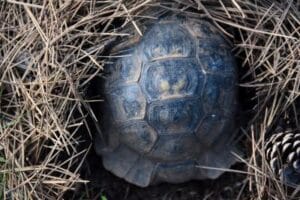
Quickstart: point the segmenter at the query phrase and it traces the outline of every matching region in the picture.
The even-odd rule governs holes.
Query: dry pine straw
[[[259,0],[221,0],[211,1],[189,0],[157,1],[153,0],[99,1],[90,1],[34,0],[30,1],[0,0],[0,76],[1,106],[0,111],[1,121],[0,150],[5,159],[5,164],[1,164],[1,173],[4,177],[2,189],[7,199],[60,199],[65,191],[75,187],[75,183],[86,183],[79,176],[79,170],[90,147],[83,149],[78,148],[82,140],[78,132],[80,127],[84,127],[92,138],[86,119],[88,114],[97,125],[97,120],[89,106],[89,101],[84,99],[84,89],[92,78],[99,75],[105,64],[104,48],[117,37],[128,37],[122,30],[122,26],[131,26],[134,33],[142,35],[138,25],[143,19],[156,17],[156,10],[173,10],[177,12],[187,12],[196,16],[208,18],[234,41],[235,47],[234,51],[238,59],[242,61],[241,70],[245,72],[241,77],[241,90],[252,91],[249,101],[254,104],[249,110],[252,117],[245,127],[241,127],[241,134],[248,138],[246,146],[248,154],[240,160],[248,167],[245,179],[249,190],[255,199],[289,199],[283,186],[271,176],[274,181],[267,182],[270,171],[264,160],[263,147],[265,136],[272,127],[276,126],[277,119],[284,117],[297,119],[297,110],[296,101],[299,95],[300,19],[299,8],[295,1],[287,0],[281,1]],[[297,127],[299,121],[294,120]],[[237,199],[242,198],[240,192]]]

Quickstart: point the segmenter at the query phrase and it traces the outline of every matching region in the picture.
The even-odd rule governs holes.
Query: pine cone
[[[287,131],[286,132],[282,132],[272,135],[267,141],[265,146],[266,158],[274,174],[280,177],[281,180],[286,184],[292,186],[296,186],[300,184],[300,132]]]

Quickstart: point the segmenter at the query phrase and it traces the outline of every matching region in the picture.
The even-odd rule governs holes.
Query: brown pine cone
[[[265,144],[265,148],[266,158],[271,168],[275,175],[279,176],[282,181],[286,184],[294,187],[300,184],[300,132],[288,131],[277,133],[269,138]]]

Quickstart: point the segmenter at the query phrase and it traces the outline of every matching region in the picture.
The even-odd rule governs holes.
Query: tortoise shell
[[[171,15],[158,20],[145,28],[144,35],[128,47],[119,52],[120,56],[107,66],[108,73],[105,83],[105,98],[108,106],[103,116],[108,120],[104,133],[109,141],[109,151],[96,142],[95,146],[98,153],[102,155],[104,167],[116,175],[132,183],[142,187],[161,182],[179,183],[193,179],[217,178],[223,171],[199,167],[199,165],[217,168],[228,168],[235,162],[230,153],[234,148],[230,144],[230,140],[236,128],[235,121],[235,116],[237,105],[237,70],[234,57],[231,52],[231,46],[217,29],[207,21],[183,16]]]

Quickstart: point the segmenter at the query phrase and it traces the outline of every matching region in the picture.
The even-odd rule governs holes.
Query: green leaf
[[[101,200],[107,200],[107,197],[103,195],[101,195]]]

